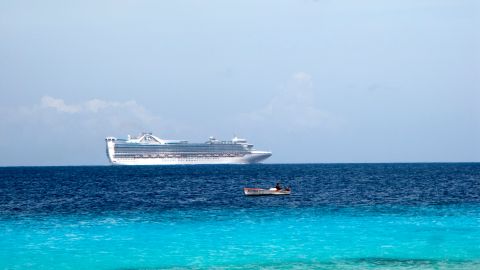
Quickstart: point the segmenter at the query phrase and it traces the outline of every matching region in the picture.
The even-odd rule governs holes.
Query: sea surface
[[[0,269],[480,269],[480,163],[413,164],[272,164],[254,165],[119,167],[114,166],[56,167],[0,167]],[[272,187],[277,182],[291,186],[292,194],[287,196],[245,197],[242,191],[243,187]]]

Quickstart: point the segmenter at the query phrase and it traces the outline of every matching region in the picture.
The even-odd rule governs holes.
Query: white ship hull
[[[214,164],[249,164],[258,163],[266,159],[271,156],[271,153],[265,152],[256,151],[241,157],[231,157],[189,158],[135,158],[125,159],[127,158],[117,159],[113,158],[110,160],[111,164],[116,165],[191,165]]]

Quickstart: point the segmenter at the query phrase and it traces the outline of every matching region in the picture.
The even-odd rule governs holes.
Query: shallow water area
[[[480,200],[476,194],[480,194],[480,164],[344,164],[340,165],[281,165],[225,166],[120,167],[1,168],[0,269],[11,269],[230,269],[474,269],[480,267]],[[293,194],[289,196],[251,198],[242,195],[242,186],[268,187],[279,180],[292,186]]]

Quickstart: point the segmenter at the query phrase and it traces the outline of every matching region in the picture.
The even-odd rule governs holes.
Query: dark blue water
[[[11,269],[38,268],[88,269],[187,268],[295,268],[354,269],[358,267],[388,269],[468,269],[480,267],[480,163],[449,163],[445,164],[310,164],[288,165],[125,167],[28,167],[0,168],[0,268]],[[293,195],[269,197],[245,197],[242,192],[242,187],[271,187],[277,182],[291,186]]]

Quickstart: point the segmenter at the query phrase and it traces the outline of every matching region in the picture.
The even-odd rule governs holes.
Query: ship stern
[[[115,144],[116,138],[114,137],[108,137],[105,139],[106,143],[106,154],[108,159],[111,164],[115,164],[115,162],[116,162],[114,157],[115,151],[114,146],[115,148]]]

